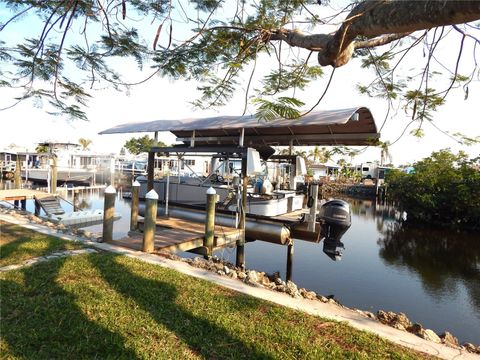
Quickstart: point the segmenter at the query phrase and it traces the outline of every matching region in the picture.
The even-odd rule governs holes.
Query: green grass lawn
[[[148,358],[173,359],[401,359],[428,358],[423,355],[392,344],[373,335],[353,329],[347,325],[315,317],[226,289],[208,282],[122,256],[106,253],[96,253],[52,260],[19,270],[1,273],[1,329],[0,352],[2,358],[57,359],[71,358],[126,359]],[[16,236],[23,232],[15,227]]]
[[[51,236],[47,236],[33,231],[27,230],[19,226],[0,221],[0,267],[15,264],[19,264],[24,261],[33,258],[50,254],[59,251],[79,249],[84,247],[80,242],[70,242]]]

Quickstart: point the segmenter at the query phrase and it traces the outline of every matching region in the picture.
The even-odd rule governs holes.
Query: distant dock
[[[5,190],[0,190],[0,201],[18,201],[27,200],[37,198],[37,199],[41,198],[54,196],[54,194],[51,194],[45,191],[40,190],[24,189],[9,189]]]

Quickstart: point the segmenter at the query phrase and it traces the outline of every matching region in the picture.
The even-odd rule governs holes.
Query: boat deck
[[[157,217],[156,223],[157,225],[154,243],[154,253],[167,252],[193,251],[202,254],[206,254],[206,250],[203,245],[205,230],[205,225],[203,224],[170,217]],[[231,244],[235,244],[237,240],[241,239],[242,230],[218,225],[215,227],[214,242],[214,249],[222,247]],[[121,239],[112,241],[113,244],[136,250],[142,250],[143,240],[143,233],[139,231],[129,232],[129,236]],[[140,229],[143,229],[144,218],[139,218],[138,224]]]

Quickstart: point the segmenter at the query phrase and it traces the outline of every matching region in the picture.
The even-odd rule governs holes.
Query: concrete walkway
[[[68,250],[60,252],[55,252],[47,255],[34,258],[26,260],[19,264],[14,264],[5,266],[0,268],[0,272],[5,272],[15,270],[26,267],[32,266],[39,263],[48,261],[53,259],[71,256],[81,255],[89,253],[97,253],[97,250],[90,248],[85,248],[87,249]]]
[[[27,218],[18,218],[5,214],[0,214],[0,220],[19,225],[25,228],[63,239],[80,241],[98,249],[123,255],[153,264],[176,270],[182,273],[212,282],[230,289],[313,315],[335,320],[346,322],[354,328],[371,332],[394,343],[444,359],[465,359],[480,360],[480,355],[478,355],[425,340],[408,332],[398,330],[366,317],[352,310],[343,308],[336,305],[313,300],[301,299],[296,299],[286,294],[272,291],[264,288],[250,286],[240,281],[223,276],[201,269],[195,268],[184,262],[171,260],[156,255],[135,251],[109,244],[92,242],[76,236],[62,234],[51,228],[29,222]]]

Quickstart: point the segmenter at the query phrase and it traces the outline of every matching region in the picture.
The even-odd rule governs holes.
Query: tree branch
[[[303,48],[318,52],[318,58],[320,65],[337,67],[345,65],[351,58],[355,49],[360,48],[377,46],[391,42],[407,35],[415,31],[469,22],[480,19],[480,1],[455,1],[451,0],[437,1],[433,0],[427,1],[369,0],[360,3],[352,10],[340,28],[333,34],[318,34],[308,35],[296,30],[280,29],[272,31],[269,40],[283,40],[291,46]],[[354,41],[359,37],[367,38],[372,40],[361,40],[358,44]]]
[[[295,47],[299,47],[314,51],[320,51],[326,47],[329,42],[333,37],[333,35],[325,34],[317,34],[309,35],[305,34],[299,30],[290,30],[281,28],[272,32],[267,40],[273,41],[277,40],[284,41],[291,46]]]
[[[394,41],[398,40],[411,34],[412,33],[401,33],[399,34],[393,34],[387,35],[364,41],[358,41],[354,43],[354,47],[355,49],[366,48],[371,48],[388,44]]]

